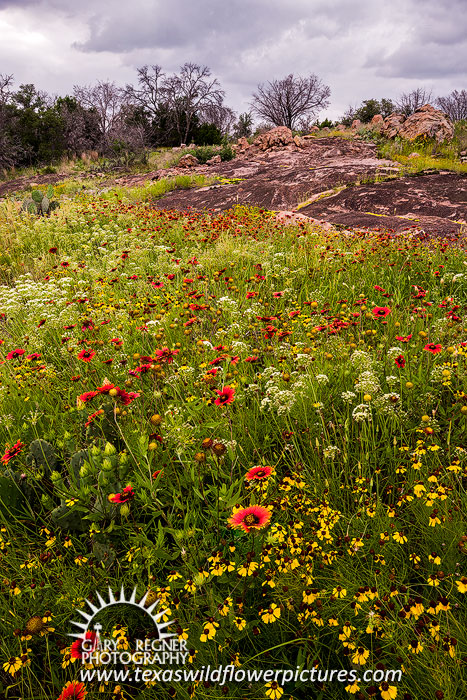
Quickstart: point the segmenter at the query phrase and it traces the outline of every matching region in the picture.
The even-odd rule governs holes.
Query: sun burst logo
[[[157,629],[159,640],[165,640],[177,635],[164,630],[175,621],[159,622],[163,617],[167,615],[167,609],[157,610],[160,600],[158,599],[147,607],[144,606],[150,591],[147,591],[143,597],[138,601],[136,599],[136,586],[133,590],[130,596],[126,597],[123,585],[119,596],[115,597],[109,586],[109,599],[105,600],[98,591],[96,594],[99,604],[95,605],[87,598],[85,602],[91,610],[91,614],[80,610],[75,611],[82,616],[86,622],[71,621],[71,624],[80,629],[80,633],[69,633],[68,635],[82,640],[90,630],[92,624],[94,619],[99,613],[108,608],[115,605],[130,605],[138,608],[151,618],[152,622]],[[101,623],[94,623],[93,628],[98,633],[102,628]]]

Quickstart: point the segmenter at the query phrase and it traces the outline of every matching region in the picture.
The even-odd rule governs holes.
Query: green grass
[[[14,200],[0,202],[0,563],[2,572],[0,692],[6,699],[57,700],[66,682],[78,679],[82,661],[69,659],[72,625],[87,598],[126,588],[159,600],[177,635],[185,635],[193,657],[189,669],[238,663],[240,669],[356,669],[403,669],[402,679],[388,690],[379,682],[313,684],[287,681],[277,690],[259,682],[190,687],[190,683],[147,685],[86,682],[87,698],[150,698],[191,698],[279,698],[333,698],[366,697],[391,697],[460,699],[465,681],[462,659],[467,654],[465,536],[467,457],[467,302],[465,234],[452,241],[320,230],[317,226],[279,224],[271,213],[243,207],[213,215],[155,210],[150,203],[168,183],[155,182],[148,187],[65,200],[49,218],[18,213]],[[119,606],[97,614],[103,635],[119,634],[130,648],[153,629],[144,618]],[[255,504],[263,509],[258,530],[233,527],[232,514]],[[262,467],[262,480],[247,480],[253,467]],[[356,664],[361,647],[365,665]]]

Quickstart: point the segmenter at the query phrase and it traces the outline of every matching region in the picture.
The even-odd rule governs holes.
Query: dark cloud
[[[465,87],[467,60],[467,0],[331,0],[227,0],[132,0],[129,4],[110,0],[0,0],[0,62],[3,72],[13,73],[19,82],[32,82],[49,91],[64,94],[75,84],[88,84],[100,80],[113,80],[119,84],[136,81],[136,68],[145,64],[160,64],[167,73],[177,71],[186,60],[209,66],[227,93],[226,101],[238,111],[244,111],[258,83],[287,75],[316,73],[332,89],[331,119],[340,117],[349,104],[357,105],[364,99],[383,96],[394,98],[422,83],[439,95]]]
[[[212,45],[220,52],[235,45],[238,50],[251,46],[259,46],[265,39],[277,37],[300,19],[300,1],[292,12],[282,0],[255,0],[247,4],[242,0],[230,0],[224,3],[217,0],[198,0],[192,3],[185,0],[173,0],[169,3],[155,2],[149,3],[139,0],[132,3],[131,12],[124,6],[111,13],[105,14],[96,9],[89,23],[90,35],[88,39],[77,46],[84,51],[104,51],[127,52],[137,49],[177,49],[183,47],[196,47],[200,50],[208,50]]]
[[[426,0],[423,4],[412,2],[408,4],[405,16],[405,24],[401,28],[402,39],[394,50],[384,52],[378,56],[374,55],[365,63],[366,68],[372,65],[379,76],[410,79],[435,80],[445,77],[467,75],[467,17],[465,0]]]

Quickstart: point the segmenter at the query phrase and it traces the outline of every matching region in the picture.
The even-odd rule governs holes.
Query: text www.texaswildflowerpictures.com
[[[80,677],[83,682],[95,680],[102,682],[112,681],[119,682],[186,682],[190,683],[208,681],[222,685],[233,682],[270,682],[275,681],[281,684],[292,682],[326,682],[353,683],[357,681],[370,682],[400,682],[402,677],[402,670],[377,670],[368,669],[360,671],[355,670],[319,669],[301,669],[297,667],[296,671],[289,669],[245,669],[237,668],[232,665],[222,666],[215,667],[207,666],[200,669],[149,669],[137,668],[133,671],[122,669],[101,670],[95,669],[84,669],[80,671]]]

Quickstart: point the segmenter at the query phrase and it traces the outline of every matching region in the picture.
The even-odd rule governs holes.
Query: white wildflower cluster
[[[324,306],[326,299],[325,293],[322,290],[318,289],[314,289],[308,293],[308,298],[310,301],[314,301],[318,303],[319,306]]]
[[[297,363],[306,367],[310,366],[313,362],[312,358],[309,354],[299,353],[295,355],[295,356]]]
[[[350,391],[346,391],[341,393],[341,398],[347,403],[352,403],[352,401],[356,398],[357,394],[354,392]]]
[[[367,370],[360,373],[356,385],[356,389],[361,392],[368,393],[372,395],[377,393],[381,391],[379,380],[375,373],[371,371]]]
[[[391,376],[386,376],[386,381],[389,386],[390,386],[395,383],[398,382],[398,378],[396,376],[390,375]]]
[[[350,361],[352,365],[357,371],[370,370],[373,364],[373,361],[371,356],[368,352],[360,350],[355,350],[350,357]]]
[[[247,344],[241,341],[235,340],[232,343],[232,350],[236,353],[244,352],[248,352],[249,349]]]
[[[373,403],[375,410],[386,415],[398,413],[398,409],[400,405],[400,395],[396,393],[388,393],[383,395],[376,398]]]
[[[354,421],[358,423],[363,422],[372,422],[371,407],[367,404],[358,404],[354,409],[352,413],[352,417]]]
[[[255,383],[251,383],[250,384],[246,384],[243,388],[245,395],[254,395],[258,393],[259,389],[259,385]]]
[[[388,350],[387,354],[388,362],[393,363],[396,358],[400,355],[403,355],[404,353],[403,349],[399,347],[393,347]]]
[[[325,385],[329,383],[329,379],[327,375],[323,374],[319,374],[315,376],[315,378],[316,382],[321,385]]]
[[[295,399],[296,397],[294,392],[287,390],[282,390],[276,385],[271,383],[271,385],[266,390],[266,396],[261,402],[260,409],[265,411],[276,410],[278,415],[290,412],[295,404]]]
[[[238,302],[234,299],[227,296],[217,299],[217,305],[224,311],[228,311],[232,313],[238,312]]]
[[[61,278],[60,284],[53,282],[42,282],[35,280],[29,273],[20,277],[14,287],[0,286],[0,305],[3,311],[10,315],[14,315],[20,312],[23,321],[27,320],[32,313],[35,319],[38,315],[51,320],[56,319],[58,310],[65,306],[67,289],[72,280],[68,278]],[[54,304],[49,303],[53,298]]]
[[[266,380],[265,391],[265,397],[261,400],[260,409],[264,411],[275,410],[279,416],[290,412],[294,405],[296,400],[296,391],[284,390],[279,387],[277,382],[282,378],[282,373],[273,367],[265,368],[263,376]]]
[[[323,449],[324,458],[333,460],[339,455],[341,451],[337,446],[333,445],[329,445]]]

